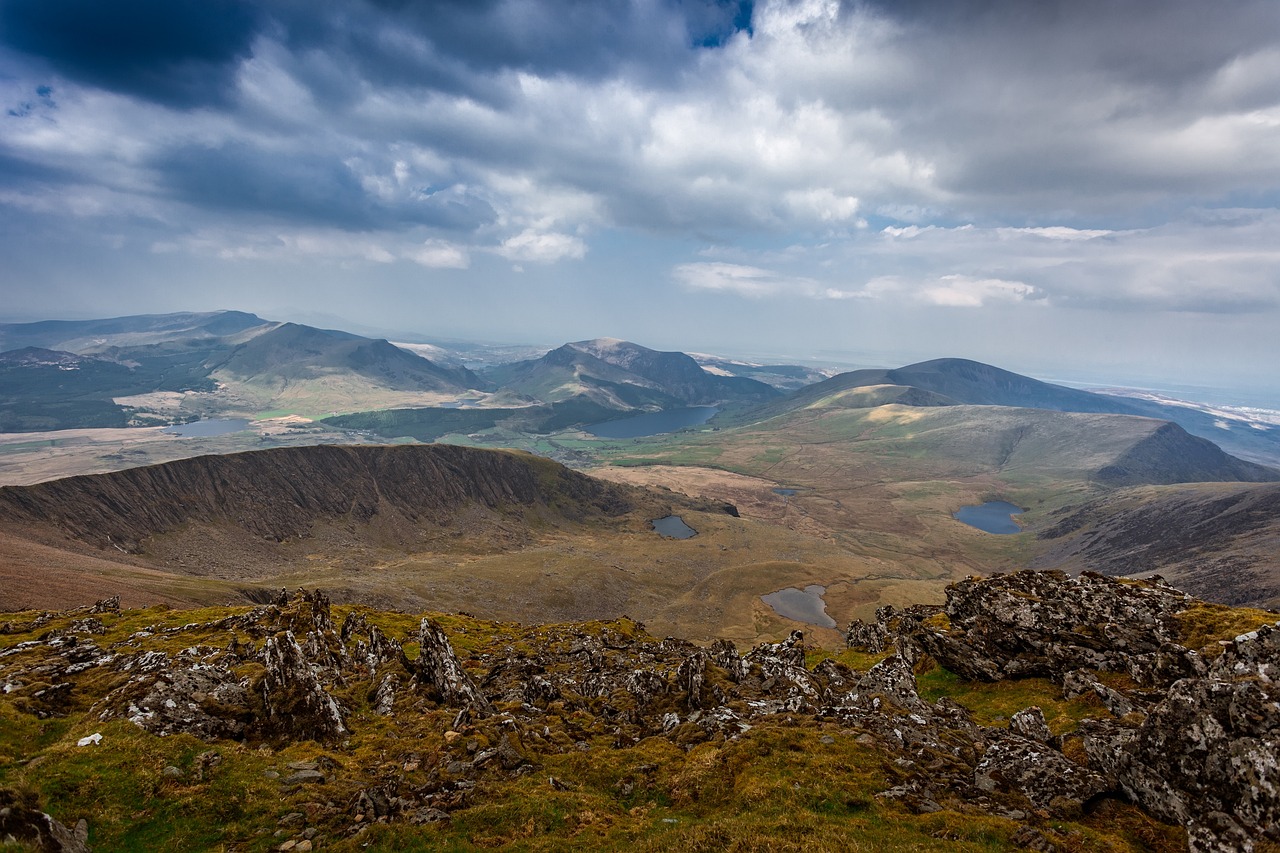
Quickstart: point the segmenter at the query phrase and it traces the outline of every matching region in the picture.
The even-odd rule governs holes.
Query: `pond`
[[[247,418],[230,418],[228,419],[211,419],[196,421],[190,423],[173,425],[162,429],[164,433],[182,437],[215,437],[240,431],[246,429],[250,422]]]
[[[825,585],[808,585],[803,589],[793,587],[781,590],[761,597],[778,615],[793,620],[822,627],[833,628],[837,626],[835,620],[826,613],[826,605],[822,597],[826,591]]]
[[[1022,530],[1012,516],[1023,513],[1024,509],[1016,505],[1002,501],[989,501],[979,505],[963,507],[952,516],[958,521],[989,533],[1005,535],[1018,533]]]
[[[713,406],[694,407],[670,409],[658,412],[647,413],[631,417],[594,424],[583,427],[584,431],[601,438],[634,438],[673,432],[678,430],[703,424],[714,416],[720,410]]]
[[[786,497],[797,495],[799,490],[792,488],[784,488],[780,487],[778,488],[773,488],[772,492],[778,495]]]
[[[680,539],[686,539],[696,535],[697,531],[690,527],[678,516],[671,515],[651,521],[656,532],[663,536]]]

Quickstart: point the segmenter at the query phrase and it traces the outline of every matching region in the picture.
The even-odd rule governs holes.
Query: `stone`
[[[432,697],[449,706],[461,705],[478,713],[492,713],[494,708],[459,662],[443,630],[428,618],[423,618],[420,624],[418,636],[420,651],[417,660],[409,663],[419,684],[425,687]]]
[[[1023,737],[1044,744],[1049,744],[1052,739],[1052,735],[1045,719],[1042,709],[1037,706],[1032,706],[1015,713],[1010,719],[1009,727],[1010,731]]]
[[[299,770],[285,777],[283,784],[288,785],[319,784],[323,784],[327,781],[324,774],[317,770]]]
[[[321,742],[335,739],[348,732],[342,712],[334,698],[325,690],[304,656],[291,631],[286,631],[281,635],[269,637],[264,645],[263,656],[266,671],[258,686],[264,712],[260,724],[264,732],[270,736],[295,740],[313,740]]]
[[[8,837],[23,845],[28,845],[45,853],[91,853],[87,843],[87,823],[79,821],[74,831],[40,810],[37,799],[29,795],[23,796],[10,789],[0,788],[0,844]]]

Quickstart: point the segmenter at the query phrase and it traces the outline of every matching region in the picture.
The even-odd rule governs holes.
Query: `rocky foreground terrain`
[[[653,638],[631,620],[548,626],[485,622],[462,615],[413,616],[331,604],[323,592],[300,592],[251,608],[121,610],[117,600],[62,613],[28,612],[0,617],[0,842],[57,851],[160,849],[282,850],[525,849],[1174,850],[1280,850],[1280,616],[1202,603],[1160,582],[1021,572],[954,584],[944,605],[881,610],[875,623],[854,622],[840,654],[806,647],[802,634],[743,652],[724,640],[703,649],[681,640]]]

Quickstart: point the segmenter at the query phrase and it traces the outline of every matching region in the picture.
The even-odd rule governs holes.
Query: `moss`
[[[1251,608],[1235,608],[1201,601],[1197,601],[1175,616],[1180,642],[1189,648],[1200,650],[1207,656],[1216,656],[1221,653],[1222,647],[1218,641],[1226,641],[1267,624],[1273,624],[1280,621],[1278,614]]]

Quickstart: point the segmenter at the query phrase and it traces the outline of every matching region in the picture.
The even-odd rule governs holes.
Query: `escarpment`
[[[306,536],[315,524],[340,519],[362,524],[376,523],[402,537],[411,537],[414,527],[446,525],[468,510],[495,513],[507,510],[569,520],[617,516],[635,508],[633,491],[591,478],[547,460],[517,452],[481,450],[445,445],[367,446],[318,446],[199,457],[105,474],[73,477],[30,486],[0,488],[0,524],[51,526],[82,542],[129,551],[143,550],[146,539],[191,525],[231,525],[251,536],[276,542]]]

